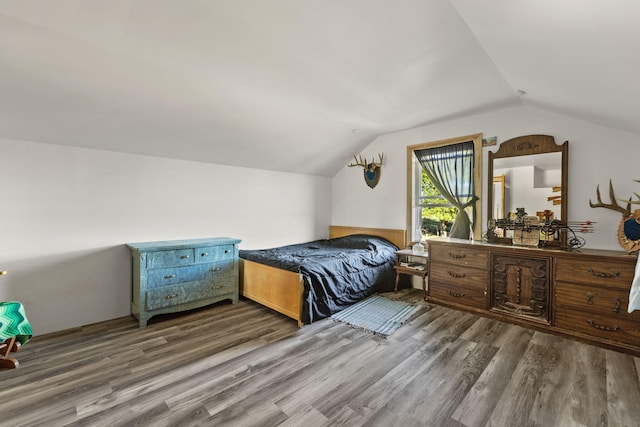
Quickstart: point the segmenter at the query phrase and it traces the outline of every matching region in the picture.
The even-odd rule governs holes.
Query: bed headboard
[[[339,226],[331,225],[329,230],[330,234],[330,238],[342,237],[355,234],[366,234],[373,235],[385,238],[393,243],[401,249],[406,248],[406,231],[399,229],[391,229],[371,228],[344,226]]]

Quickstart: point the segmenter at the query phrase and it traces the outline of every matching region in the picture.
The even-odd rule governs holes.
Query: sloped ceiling
[[[0,137],[331,177],[380,134],[514,105],[528,103],[639,133],[640,89],[640,49],[640,2],[616,0],[496,0],[488,1],[464,0],[173,0],[0,0]]]

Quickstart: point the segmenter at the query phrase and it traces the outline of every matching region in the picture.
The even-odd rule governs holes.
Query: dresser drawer
[[[575,259],[568,259],[558,258],[556,261],[556,280],[587,284],[614,287],[628,292],[634,276],[634,264],[627,262],[614,263],[610,262]]]
[[[476,250],[469,248],[450,245],[438,245],[430,245],[429,252],[430,261],[432,265],[437,265],[440,263],[453,263],[458,265],[487,270],[489,266],[489,253],[486,251]]]
[[[569,307],[581,310],[587,312],[591,312],[613,317],[628,318],[640,322],[640,312],[636,311],[628,314],[628,299],[629,293],[616,289],[583,285],[577,285],[572,283],[562,282],[556,282],[556,288],[555,299],[557,307]]]
[[[472,289],[445,283],[433,282],[430,279],[429,290],[429,297],[443,301],[480,309],[486,309],[486,295],[484,289]]]
[[[207,273],[207,277],[215,279],[215,278],[223,276],[231,276],[235,275],[236,265],[235,260],[230,259],[228,260],[218,260],[214,263],[208,264]]]
[[[147,268],[158,268],[178,266],[190,265],[195,263],[194,258],[194,251],[193,247],[188,249],[183,249],[162,251],[150,252],[147,255]]]
[[[216,296],[233,293],[235,289],[235,285],[233,280],[226,280],[214,283],[199,281],[187,283],[150,290],[146,294],[146,306],[147,310],[152,310],[210,298]]]
[[[150,310],[182,304],[194,300],[194,292],[201,293],[205,284],[198,282],[192,282],[178,285],[170,286],[149,290],[146,294],[146,309]]]
[[[489,274],[487,270],[482,270],[454,264],[443,263],[434,265],[435,264],[432,260],[430,271],[430,280],[441,283],[446,283],[458,286],[463,286],[471,288],[478,288],[483,290],[487,287]]]
[[[215,269],[215,264],[200,264],[189,266],[149,270],[147,274],[147,288],[154,288],[168,286],[180,283],[193,281],[203,279]]]
[[[216,296],[228,294],[234,292],[236,288],[233,277],[225,277],[209,285],[211,295]]]
[[[607,315],[601,315],[574,310],[566,309],[558,309],[556,312],[556,326],[565,330],[575,332],[580,332],[597,338],[621,342],[636,346],[640,345],[640,322],[634,321],[628,318],[614,317]]]
[[[221,246],[204,247],[200,248],[196,248],[196,262],[213,262],[217,260],[231,260],[235,258],[235,250],[234,245],[219,245]]]

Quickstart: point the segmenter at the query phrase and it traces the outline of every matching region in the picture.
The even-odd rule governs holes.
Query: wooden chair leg
[[[6,357],[10,351],[17,351],[19,348],[19,344],[16,348],[16,339],[17,338],[13,337],[6,340],[0,344],[0,369],[14,369],[20,366],[18,362],[15,358]]]
[[[0,356],[7,356],[12,349],[16,341],[16,337],[7,338],[4,342],[0,343]]]
[[[21,350],[22,346],[17,340],[15,340],[9,351],[12,352],[17,352]]]
[[[19,367],[19,361],[14,358],[0,357],[0,369],[15,369]]]

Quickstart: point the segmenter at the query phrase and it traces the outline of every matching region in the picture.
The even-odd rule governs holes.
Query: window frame
[[[474,169],[473,173],[474,185],[474,191],[478,198],[475,204],[475,208],[476,216],[473,229],[473,238],[480,241],[482,230],[482,211],[481,207],[482,187],[482,133],[463,136],[447,139],[428,142],[407,146],[407,171],[406,198],[407,202],[406,211],[407,238],[411,244],[415,243],[418,235],[421,235],[421,217],[418,221],[416,217],[419,207],[419,203],[422,166],[419,163],[413,151],[429,148],[432,148],[472,141],[474,145]]]

